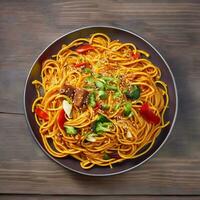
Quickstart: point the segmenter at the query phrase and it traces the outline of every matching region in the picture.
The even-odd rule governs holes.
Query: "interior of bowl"
[[[73,171],[84,174],[88,175],[99,176],[103,176],[112,175],[124,172],[134,168],[150,158],[162,145],[166,140],[172,129],[175,119],[177,111],[177,95],[176,88],[173,76],[167,64],[163,58],[154,47],[142,38],[135,34],[125,30],[113,27],[87,27],[80,29],[76,30],[65,35],[55,41],[46,48],[40,55],[33,65],[31,69],[25,86],[24,99],[24,105],[26,118],[32,134],[39,145],[46,154],[55,161],[65,167]],[[152,148],[147,153],[142,156],[132,160],[127,160],[121,163],[113,165],[113,168],[107,167],[100,167],[96,166],[89,170],[85,170],[81,168],[79,162],[73,158],[69,157],[63,158],[55,158],[49,155],[45,149],[41,137],[39,133],[38,126],[34,118],[34,115],[31,111],[32,104],[36,96],[36,92],[34,87],[31,82],[36,79],[40,81],[40,75],[42,63],[47,59],[58,52],[61,48],[62,44],[67,44],[76,39],[82,37],[88,37],[92,34],[98,32],[107,34],[112,40],[117,39],[123,42],[131,42],[135,44],[137,48],[142,49],[151,54],[150,59],[153,63],[159,67],[162,73],[162,80],[168,85],[169,101],[169,107],[165,114],[165,120],[170,121],[170,125],[163,129]]]

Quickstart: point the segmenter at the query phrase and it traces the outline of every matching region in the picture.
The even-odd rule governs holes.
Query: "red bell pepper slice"
[[[137,53],[132,53],[132,58],[133,56],[134,60],[140,59],[141,55],[139,52],[135,52]]]
[[[140,113],[145,120],[151,123],[155,124],[159,124],[160,122],[160,117],[153,113],[154,112],[150,109],[148,104],[146,103],[145,103],[141,106],[140,111]]]
[[[58,124],[62,130],[63,128],[64,130],[64,123],[66,120],[65,116],[65,112],[63,108],[59,113],[57,120]]]
[[[36,109],[35,107],[35,112],[37,116],[45,120],[48,120],[49,117],[47,113],[40,108],[38,106]]]
[[[78,53],[82,53],[86,52],[90,50],[94,50],[96,48],[88,44],[84,44],[86,45],[82,45],[76,49],[77,54]]]
[[[82,63],[75,64],[75,67],[78,68],[84,66],[86,66],[87,63],[86,62],[82,62]]]
[[[94,106],[94,111],[96,111],[100,109],[101,109],[101,104],[100,103],[96,103],[95,108]]]

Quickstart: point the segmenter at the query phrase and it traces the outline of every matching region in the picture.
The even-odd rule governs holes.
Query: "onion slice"
[[[66,114],[69,118],[71,118],[72,104],[70,104],[67,100],[63,100],[63,108]]]
[[[90,142],[96,142],[96,139],[93,135],[95,134],[91,134],[87,136],[86,140]]]
[[[131,132],[128,130],[127,133],[126,137],[127,135],[127,138],[132,138],[133,137]]]

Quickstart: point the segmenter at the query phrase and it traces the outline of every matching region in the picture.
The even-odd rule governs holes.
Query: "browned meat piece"
[[[63,94],[67,95],[68,97],[72,97],[73,98],[75,91],[76,90],[75,87],[74,87],[71,85],[66,84],[65,86],[64,84],[60,90],[60,93]]]
[[[86,102],[87,97],[89,93],[89,92],[83,89],[78,89],[78,87],[75,91],[74,98],[74,105],[78,107],[81,107],[82,106],[84,102]]]

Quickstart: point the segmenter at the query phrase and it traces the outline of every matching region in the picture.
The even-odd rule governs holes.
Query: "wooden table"
[[[136,200],[144,199],[148,200],[167,199],[200,199],[200,162],[200,1],[176,1],[171,0],[163,1],[154,1],[140,0],[136,1],[108,0],[71,0],[67,1],[57,0],[44,1],[38,0],[33,1],[19,0],[0,0],[0,7],[0,195],[0,199],[63,199],[78,200],[94,199],[101,200],[106,199],[127,200],[131,199]],[[174,74],[177,83],[179,98],[179,110],[176,124],[168,141],[155,157],[138,168],[127,173],[110,177],[89,177],[73,173],[61,167],[49,159],[41,150],[30,135],[24,116],[23,105],[23,91],[26,78],[32,64],[42,50],[52,41],[71,30],[87,25],[111,25],[128,29],[141,35],[156,46],[167,60]]]

